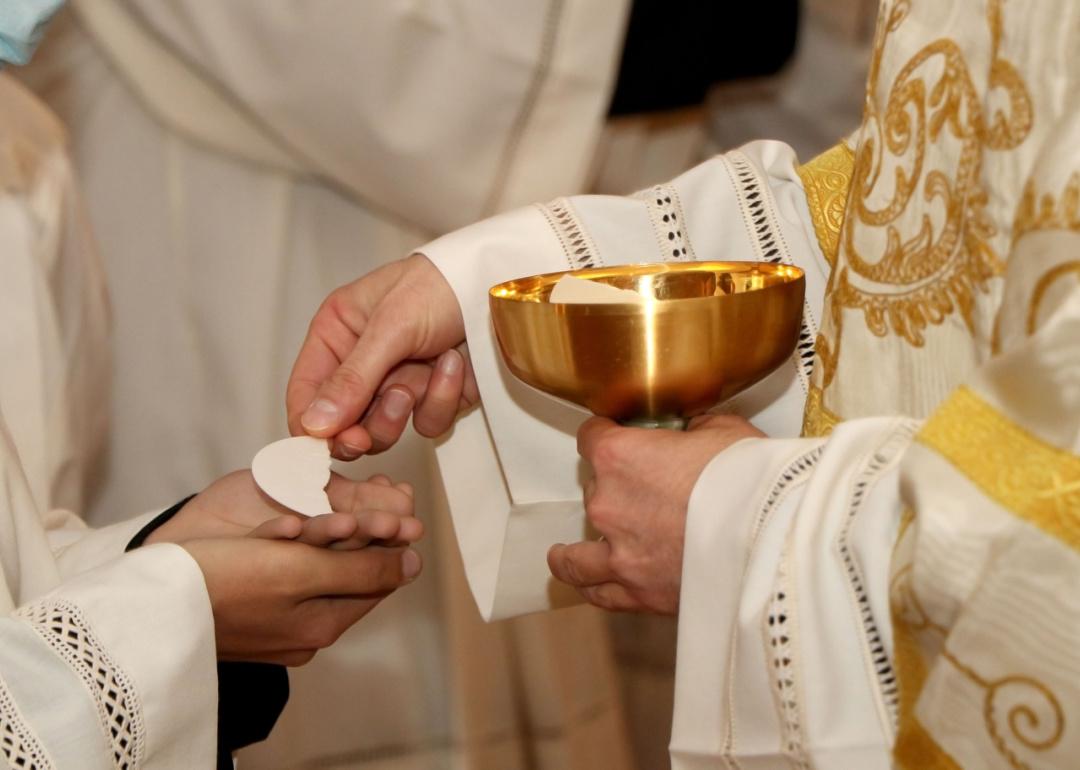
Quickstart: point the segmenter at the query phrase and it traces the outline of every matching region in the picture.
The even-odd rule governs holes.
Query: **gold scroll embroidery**
[[[936,411],[915,439],[935,450],[972,481],[988,496],[1013,513],[1074,549],[1080,552],[1080,457],[1046,443],[1004,416],[966,387],[961,387]]]
[[[1048,289],[1064,276],[1073,275],[1080,280],[1080,261],[1074,260],[1057,265],[1041,276],[1033,291],[1028,310],[1026,329],[1029,336],[1035,333],[1037,329],[1041,304]]]
[[[1018,206],[1013,227],[1014,239],[1030,232],[1046,230],[1068,230],[1080,232],[1080,172],[1074,172],[1070,178],[1060,198],[1048,193],[1041,195],[1037,194],[1033,182],[1029,181],[1024,190]]]
[[[995,103],[977,90],[962,49],[949,38],[936,39],[921,49],[899,71],[882,106],[876,96],[882,58],[888,38],[905,20],[910,5],[902,1],[883,11],[873,57],[861,141],[854,160],[852,188],[842,235],[843,247],[830,302],[862,311],[869,331],[883,337],[891,330],[916,348],[924,344],[923,330],[959,312],[971,329],[976,291],[986,291],[988,280],[1002,272],[1004,264],[989,243],[997,230],[985,212],[988,195],[981,176],[984,152],[1016,149],[1030,133],[1033,117],[1030,94],[1016,68],[1000,54],[1002,34],[1001,0],[990,0],[988,15],[991,43],[989,90],[1003,92],[1007,109],[988,114],[984,104]],[[925,205],[935,202],[943,208],[944,220],[936,229],[928,213],[907,225],[916,230],[903,233],[901,218],[913,199]],[[859,251],[856,235],[867,228],[882,230],[884,243],[881,252],[871,258]],[[891,189],[891,198],[881,206],[870,202]],[[959,152],[946,152],[940,145],[959,141]],[[954,168],[934,165],[945,158],[956,158]]]
[[[805,406],[802,430],[802,437],[821,437],[829,435],[836,426],[842,421],[840,417],[824,406],[822,389],[812,385],[809,389]]]
[[[894,665],[898,679],[898,730],[893,750],[896,766],[905,770],[960,770],[960,766],[935,740],[918,719],[915,707],[929,674],[927,663],[924,659],[917,633],[931,628],[940,629],[928,619],[910,585],[911,567],[909,563],[899,570],[893,578],[890,591],[890,604],[893,627]]]
[[[846,204],[854,163],[854,153],[843,141],[795,169],[802,181],[814,230],[821,249],[830,266],[835,266]]]

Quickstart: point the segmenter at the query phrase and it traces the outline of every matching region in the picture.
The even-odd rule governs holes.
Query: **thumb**
[[[331,375],[320,386],[313,400],[301,417],[301,425],[308,434],[321,437],[332,437],[359,421],[389,371],[414,353],[409,341],[414,337],[410,329],[388,324],[381,315],[376,315],[364,330],[350,353]]]

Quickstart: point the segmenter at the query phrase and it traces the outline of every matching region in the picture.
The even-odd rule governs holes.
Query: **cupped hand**
[[[267,537],[298,537],[301,541],[325,545],[328,532],[341,533],[355,525],[353,529],[334,541],[337,547],[356,547],[374,540],[384,540],[392,543],[413,542],[423,534],[423,526],[414,515],[413,490],[407,483],[393,484],[387,477],[379,475],[365,481],[354,481],[332,472],[326,493],[333,510],[340,513],[326,519],[322,516],[301,522],[296,528],[286,522],[267,529],[258,529],[278,517],[301,518],[261,492],[248,469],[231,473],[219,479],[193,498],[172,518],[150,534],[145,543],[178,542],[199,539],[246,536],[254,530]]]
[[[480,400],[464,343],[464,325],[457,299],[441,272],[425,257],[419,254],[384,266],[363,277],[332,292],[315,314],[290,376],[285,400],[291,434],[333,438],[332,454],[340,459],[353,460],[362,454],[382,451],[397,441],[412,414],[416,430],[424,436],[437,436],[449,429],[458,412]]]
[[[702,471],[713,457],[740,439],[765,436],[743,418],[727,415],[711,415],[695,418],[686,432],[624,428],[605,418],[592,418],[581,426],[578,435],[578,451],[591,466],[595,475],[586,485],[584,495],[587,518],[603,539],[551,547],[548,554],[549,567],[556,578],[574,587],[587,601],[604,609],[676,614],[679,606],[685,523],[690,495]]]
[[[340,551],[314,547],[300,543],[258,538],[221,538],[187,541],[182,544],[202,569],[213,613],[218,659],[301,665],[309,661],[317,651],[332,644],[346,629],[363,617],[391,592],[416,578],[422,566],[417,552],[400,548],[369,547],[360,550]]]

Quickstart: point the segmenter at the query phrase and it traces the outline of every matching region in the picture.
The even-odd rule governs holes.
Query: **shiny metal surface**
[[[631,265],[574,271],[575,276],[641,292],[647,299],[642,304],[552,304],[547,301],[553,285],[566,273],[554,273],[513,280],[493,287],[489,293],[491,316],[503,358],[513,374],[531,386],[612,419],[666,422],[699,414],[765,377],[792,354],[799,334],[805,284],[802,270],[793,266],[750,262],[698,262]]]

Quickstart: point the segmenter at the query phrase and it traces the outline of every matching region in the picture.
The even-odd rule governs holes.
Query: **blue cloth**
[[[64,0],[0,0],[0,67],[4,61],[14,64],[26,64],[43,35],[45,26],[55,13],[62,7]]]

